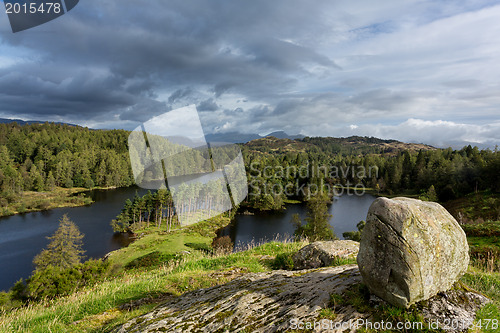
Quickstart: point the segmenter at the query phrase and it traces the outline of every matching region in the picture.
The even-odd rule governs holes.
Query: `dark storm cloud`
[[[230,82],[222,82],[216,84],[213,90],[216,98],[220,97],[223,93],[230,89],[231,87],[235,85],[234,83]]]
[[[172,93],[168,99],[169,104],[170,103],[173,103],[178,100],[184,98],[188,96],[192,93],[192,90],[190,88],[186,88],[184,89],[179,89]]]
[[[25,72],[20,68],[16,70],[10,71],[4,70],[0,71],[0,110],[8,113],[27,115],[31,114],[38,115],[70,115],[74,118],[83,118],[96,116],[103,112],[115,110],[134,103],[136,97],[121,89],[121,81],[113,75],[99,75],[83,70],[73,73],[72,77],[61,79],[55,79],[47,75],[33,71]]]
[[[97,127],[135,127],[136,123],[175,108],[193,103],[198,106],[207,134],[213,130],[264,133],[284,129],[309,135],[363,134],[400,138],[412,131],[426,139],[424,128],[440,135],[467,130],[466,142],[484,142],[497,139],[492,134],[500,125],[489,130],[476,127],[475,123],[498,123],[498,110],[500,103],[499,66],[500,48],[498,43],[500,6],[488,0],[469,0],[464,3],[420,0],[374,2],[370,1],[244,0],[85,0],[69,13],[44,25],[15,34],[11,33],[5,16],[0,21],[6,27],[0,27],[0,117],[56,120],[88,124]]]
[[[127,120],[140,122],[144,122],[150,119],[155,116],[157,116],[173,109],[164,102],[148,99],[142,99],[144,100],[137,101],[137,103],[130,107],[129,107],[122,112],[119,117],[122,120]]]
[[[67,15],[40,27],[15,34],[4,32],[0,34],[1,41],[4,45],[25,50],[31,56],[23,58],[17,65],[3,67],[0,72],[0,112],[7,114],[18,114],[38,116],[82,116],[86,118],[109,113],[124,112],[120,119],[134,119],[133,112],[139,112],[142,107],[146,108],[145,114],[155,114],[157,109],[165,107],[159,100],[159,91],[170,91],[169,104],[189,96],[191,90],[184,87],[209,86],[217,99],[228,91],[252,98],[267,98],[284,91],[296,82],[296,75],[307,74],[306,64],[337,68],[333,60],[319,54],[314,50],[283,40],[289,37],[307,39],[303,26],[308,26],[307,34],[314,29],[321,30],[321,10],[305,1],[283,1],[278,3],[266,1],[187,1],[89,0],[82,3]],[[212,105],[204,110],[214,109]]]
[[[296,70],[301,62],[309,61],[315,63],[328,67],[340,69],[341,68],[331,60],[324,56],[319,55],[310,49],[287,42],[264,38],[250,44],[250,47],[247,52],[255,56],[255,60],[273,69],[283,71]]]
[[[200,102],[197,106],[197,110],[200,111],[214,111],[218,109],[219,107],[212,97],[211,98]]]

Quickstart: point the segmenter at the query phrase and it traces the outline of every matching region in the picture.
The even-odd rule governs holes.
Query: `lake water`
[[[221,231],[219,235],[229,235],[234,243],[236,247],[244,247],[248,244],[259,243],[275,239],[283,240],[289,238],[294,232],[294,227],[291,222],[293,214],[299,213],[303,221],[306,216],[307,209],[304,204],[289,204],[284,211],[278,212],[258,212],[253,215],[237,215],[232,224]],[[375,197],[369,194],[362,195],[364,196],[346,195],[336,197],[333,203],[329,206],[329,211],[332,216],[329,224],[333,226],[334,231],[338,238],[343,239],[342,234],[347,231],[353,231],[357,230],[356,226],[359,221],[366,220],[366,216],[369,208]]]
[[[134,196],[136,192],[141,196],[148,191],[137,187],[110,190],[96,190],[89,193],[95,203],[89,206],[70,208],[59,208],[48,211],[23,214],[0,218],[0,265],[2,273],[0,275],[0,290],[8,290],[19,278],[28,278],[33,269],[32,260],[50,242],[46,237],[52,235],[57,228],[62,215],[67,214],[70,219],[76,223],[85,236],[83,240],[87,258],[98,258],[103,256],[107,253],[128,244],[127,239],[124,235],[114,234],[109,222],[118,215],[126,199]],[[297,213],[304,217],[306,213],[305,205],[299,204],[288,205],[284,212],[270,213],[258,213],[254,215],[237,215],[233,224],[225,229],[223,233],[231,235],[236,244],[244,245],[253,242],[261,242],[294,234],[293,226],[290,222],[293,214]],[[331,222],[337,235],[340,239],[344,231],[356,230],[356,224],[361,220],[365,220],[367,211],[374,197],[370,195],[358,196],[345,196],[336,199],[330,208],[330,212],[333,216]]]
[[[59,208],[46,211],[22,214],[0,218],[0,265],[2,273],[0,275],[0,290],[8,290],[19,278],[28,278],[33,269],[32,260],[50,241],[46,237],[52,235],[58,227],[60,218],[65,214],[78,226],[81,232],[86,235],[83,239],[86,258],[99,258],[111,251],[118,249],[127,242],[126,236],[118,234],[115,236],[109,222],[116,217],[123,207],[125,200],[134,196],[137,191],[140,196],[148,191],[135,187],[110,190],[95,190],[89,194],[96,203],[88,206],[69,208]]]

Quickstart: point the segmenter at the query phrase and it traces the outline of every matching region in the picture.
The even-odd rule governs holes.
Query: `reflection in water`
[[[229,235],[234,243],[236,247],[244,247],[250,244],[257,243],[261,243],[272,240],[281,240],[290,239],[294,232],[294,228],[291,223],[292,215],[298,213],[304,219],[306,210],[304,204],[296,204],[292,205],[287,205],[286,210],[275,212],[256,212],[255,215],[237,215],[232,224],[220,231],[219,236]]]
[[[244,248],[248,245],[253,244],[257,244],[276,239],[281,240],[290,239],[294,232],[294,228],[291,222],[293,214],[298,213],[303,221],[306,216],[307,210],[305,204],[291,204],[286,206],[286,210],[279,212],[256,212],[255,215],[246,215],[240,214],[236,216],[235,221],[229,226],[219,231],[218,236],[222,236],[229,235],[234,243],[236,248]],[[329,209],[331,215],[333,215],[329,223],[334,227],[334,231],[338,238],[343,239],[342,232],[357,230],[356,226],[359,221],[365,220],[369,208],[375,197],[368,194],[361,196],[351,196],[345,195],[340,197],[336,197]]]
[[[135,240],[135,237],[133,237],[133,233],[114,233],[111,238],[111,242],[114,246],[119,248],[126,247]]]
[[[335,234],[341,239],[343,239],[342,234],[347,231],[353,231],[358,230],[356,226],[359,221],[365,220],[370,206],[375,199],[375,197],[369,194],[366,194],[362,196],[348,195],[344,195],[340,197],[336,197],[333,203],[330,207],[329,212],[333,215],[329,223],[334,227]]]
[[[83,240],[87,258],[98,258],[103,256],[108,252],[127,246],[132,240],[128,234],[113,234],[110,223],[120,212],[126,199],[134,196],[136,192],[142,197],[148,190],[132,187],[109,190],[97,190],[86,193],[96,202],[88,206],[72,208],[62,208],[41,212],[21,214],[0,219],[0,266],[2,270],[0,277],[0,290],[8,290],[19,278],[28,278],[33,269],[32,260],[49,242],[47,238],[57,229],[59,221],[63,214],[68,214],[69,218],[74,221],[85,235]],[[298,213],[303,220],[306,214],[305,204],[287,205],[286,211],[271,213],[259,212],[254,215],[237,215],[233,224],[221,231],[219,235],[230,235],[234,243],[244,246],[253,242],[258,243],[275,239],[289,239],[295,230],[290,222],[293,214]],[[369,206],[374,199],[370,194],[361,197],[353,196],[343,196],[339,198],[331,205],[330,210],[333,217],[330,222],[334,227],[335,232],[340,239],[343,232],[355,230],[358,222],[365,219]]]
[[[135,187],[110,190],[96,190],[86,193],[92,197],[95,203],[89,206],[70,208],[61,208],[40,212],[29,213],[0,218],[0,267],[2,267],[2,274],[0,274],[0,290],[8,290],[19,278],[28,278],[33,269],[32,260],[50,241],[45,237],[52,235],[58,227],[59,219],[65,214],[76,223],[80,230],[85,235],[83,239],[86,258],[98,258],[103,256],[108,252],[116,250],[130,242],[127,235],[114,235],[110,223],[120,212],[126,199],[134,196],[136,192],[141,196],[148,191]]]

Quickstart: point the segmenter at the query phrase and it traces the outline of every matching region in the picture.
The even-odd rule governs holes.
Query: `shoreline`
[[[86,192],[97,190],[112,190],[120,188],[116,186],[110,186],[108,187],[95,187],[91,189],[85,188],[66,188],[58,187],[52,191],[41,192],[29,191],[25,191],[18,197],[22,199],[12,203],[4,207],[0,207],[0,219],[6,217],[22,214],[44,211],[60,208],[69,208],[80,207],[93,204],[94,202],[91,198],[85,195]],[[361,191],[365,194],[370,194],[379,197],[384,196],[390,198],[399,196],[418,197],[416,194],[407,194],[401,193],[397,194],[381,193],[372,188],[336,187],[345,190],[354,190]],[[293,199],[285,199],[285,203],[290,204],[297,204],[304,203],[304,201]],[[258,211],[262,210],[249,207],[245,207]]]
[[[80,207],[90,205],[95,202],[91,198],[85,195],[85,192],[89,192],[95,190],[110,190],[119,188],[118,187],[95,187],[91,189],[85,188],[64,188],[58,187],[52,191],[39,192],[31,191],[25,191],[13,202],[4,207],[0,207],[0,218],[8,217],[16,215],[50,210],[58,208],[68,208]]]

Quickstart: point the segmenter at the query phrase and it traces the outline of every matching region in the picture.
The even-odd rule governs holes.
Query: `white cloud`
[[[468,144],[477,145],[483,148],[489,147],[493,149],[496,145],[500,143],[500,122],[489,124],[480,125],[460,123],[449,121],[437,120],[433,121],[411,118],[406,121],[395,125],[377,124],[370,124],[362,125],[354,130],[345,128],[345,129],[340,128],[336,131],[343,136],[351,135],[372,136],[385,139],[395,139],[405,142],[420,143],[424,143],[439,147],[447,147],[460,148]]]

